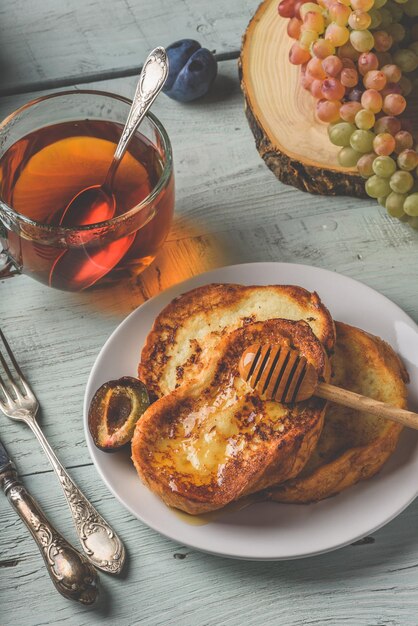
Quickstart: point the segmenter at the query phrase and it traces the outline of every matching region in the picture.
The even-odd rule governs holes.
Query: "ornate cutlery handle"
[[[52,581],[59,592],[65,597],[87,605],[93,603],[98,595],[97,574],[93,566],[79,552],[75,550],[49,522],[36,502],[19,480],[14,465],[10,462],[2,471],[0,475],[0,483],[9,501],[15,509],[31,533],[44,559],[47,569]]]
[[[70,477],[56,456],[35,420],[31,419],[28,423],[40,443],[59,479],[69,506],[81,545],[88,559],[97,567],[109,573],[116,574],[121,572],[125,558],[125,549],[118,536],[104,519],[87,499]]]
[[[111,189],[114,175],[119,164],[124,155],[132,137],[149,108],[163,87],[168,75],[169,68],[167,55],[165,49],[161,47],[156,47],[149,55],[145,61],[140,75],[139,80],[132,103],[129,114],[105,180],[102,186]]]

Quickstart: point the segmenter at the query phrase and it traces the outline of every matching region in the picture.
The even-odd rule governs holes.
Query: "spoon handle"
[[[161,90],[167,78],[169,66],[167,55],[165,49],[161,47],[157,47],[148,56],[143,66],[132,103],[130,111],[105,180],[103,187],[111,189],[114,176],[121,160],[124,155],[132,137],[149,108]]]
[[[408,410],[393,406],[388,404],[327,383],[319,383],[314,392],[315,395],[338,404],[394,421],[398,422],[406,426],[414,429],[418,429],[418,414]]]
[[[20,481],[14,463],[10,462],[0,469],[0,485],[11,504],[27,527],[36,543],[44,559],[48,573],[57,590],[65,597],[87,605],[91,604],[96,600],[98,593],[98,578],[94,567],[77,551],[72,547],[47,519],[39,506]]]

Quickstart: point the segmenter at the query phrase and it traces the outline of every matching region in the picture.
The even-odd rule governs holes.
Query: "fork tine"
[[[19,400],[23,397],[20,390],[16,384],[11,372],[0,350],[0,361],[3,366],[4,370],[5,370],[9,385],[12,389],[17,399]],[[3,393],[6,388],[4,381],[2,381]]]
[[[0,337],[2,340],[11,361],[14,367],[27,394],[33,394],[33,393],[15,358],[3,332],[0,327]],[[12,385],[15,392],[17,395],[20,390],[16,390],[12,374],[0,350],[0,360]]]
[[[1,376],[0,377],[0,390],[6,399],[9,406],[13,406],[14,401],[10,395],[4,382]],[[0,396],[0,406],[1,406],[5,403],[3,402]]]

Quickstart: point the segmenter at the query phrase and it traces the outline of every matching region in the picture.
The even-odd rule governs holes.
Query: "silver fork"
[[[36,420],[36,415],[39,408],[39,403],[22,372],[3,333],[0,328],[0,336],[16,375],[13,375],[0,348],[0,361],[7,379],[7,385],[0,373],[0,409],[11,419],[25,422],[30,428],[37,438],[57,475],[65,495],[81,545],[87,557],[96,567],[113,574],[118,574],[122,569],[125,558],[125,549],[119,537],[77,487],[59,461],[42,432]]]

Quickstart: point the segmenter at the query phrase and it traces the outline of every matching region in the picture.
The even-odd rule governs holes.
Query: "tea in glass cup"
[[[143,120],[118,168],[113,185],[116,207],[114,216],[110,219],[102,219],[99,207],[86,219],[69,210],[63,218],[66,208],[77,193],[90,186],[104,182],[131,103],[126,99],[112,94],[90,91],[75,91],[53,94],[29,103],[7,118],[0,127],[0,240],[14,268],[50,286],[63,290],[79,291],[95,285],[138,274],[152,262],[170,230],[174,205],[174,183],[171,147],[167,134],[159,121],[150,113]]]

